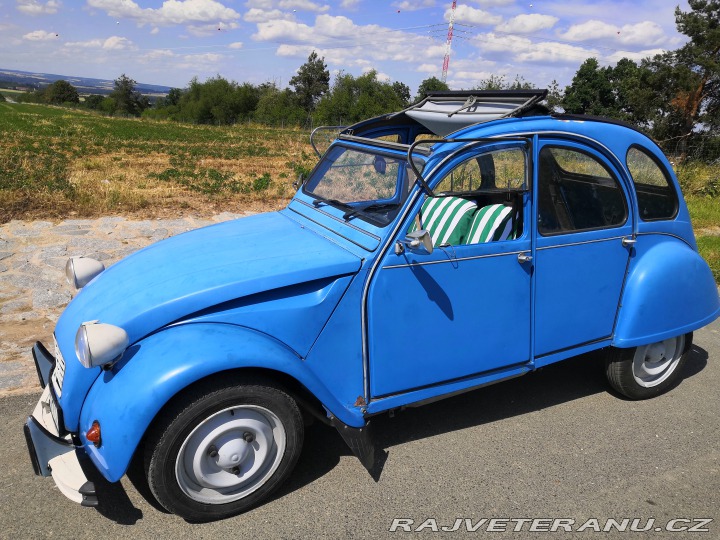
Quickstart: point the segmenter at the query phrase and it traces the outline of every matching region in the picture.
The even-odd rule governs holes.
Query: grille
[[[51,379],[56,393],[59,398],[62,394],[62,389],[65,372],[65,362],[57,343],[55,336],[53,336],[56,363],[52,373]]]

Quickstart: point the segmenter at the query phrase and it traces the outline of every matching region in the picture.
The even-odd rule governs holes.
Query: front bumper
[[[42,476],[51,476],[59,489],[68,498],[84,506],[98,506],[94,483],[89,481],[83,469],[83,463],[86,459],[83,447],[75,445],[71,434],[62,434],[62,413],[53,392],[50,376],[55,363],[54,359],[44,347],[39,343],[32,349],[40,381],[44,390],[32,414],[25,423],[24,431],[32,465],[36,474]]]

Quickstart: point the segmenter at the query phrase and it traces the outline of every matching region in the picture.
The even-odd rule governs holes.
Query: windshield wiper
[[[362,213],[367,213],[379,210],[390,208],[394,208],[398,206],[398,203],[372,203],[364,205],[349,208],[342,217],[347,220],[358,215]]]
[[[349,211],[353,210],[355,208],[350,205],[336,199],[331,199],[319,198],[312,201],[313,206],[317,208],[320,204],[324,204],[336,206]]]

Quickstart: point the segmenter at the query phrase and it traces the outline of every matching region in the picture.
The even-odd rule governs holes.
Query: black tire
[[[612,388],[629,399],[638,400],[652,398],[665,392],[676,385],[681,379],[681,372],[689,354],[694,334],[689,333],[685,335],[644,346],[624,349],[610,348],[606,362],[606,373],[607,379]]]
[[[292,397],[279,387],[267,380],[224,381],[214,380],[192,387],[171,402],[156,420],[146,440],[144,462],[148,485],[155,498],[167,510],[193,522],[201,522],[222,519],[241,513],[267,498],[291,473],[300,455],[304,434],[301,412]],[[229,487],[220,485],[228,482],[236,484]],[[204,486],[197,482],[210,482]]]

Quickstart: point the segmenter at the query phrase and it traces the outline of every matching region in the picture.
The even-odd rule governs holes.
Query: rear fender
[[[103,475],[111,482],[119,480],[125,473],[135,450],[157,414],[173,396],[197,381],[211,375],[240,368],[259,368],[277,371],[292,377],[306,388],[335,416],[350,426],[359,427],[366,425],[362,414],[344,407],[341,402],[292,350],[272,337],[244,327],[223,324],[199,323],[170,327],[143,340],[127,350],[121,362],[98,378],[88,394],[80,415],[80,434],[87,453]],[[98,449],[86,439],[86,432],[96,419],[101,427],[101,445]]]
[[[690,332],[707,325],[720,315],[720,304],[717,287],[708,265],[694,249],[682,240],[668,235],[640,235],[636,244],[625,286],[614,337],[612,344],[617,347],[632,347],[659,341]]]

